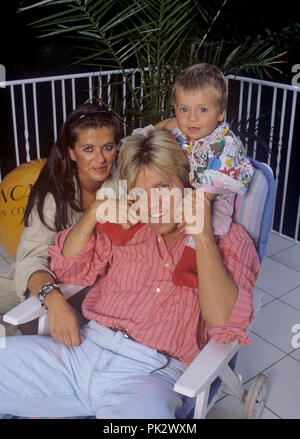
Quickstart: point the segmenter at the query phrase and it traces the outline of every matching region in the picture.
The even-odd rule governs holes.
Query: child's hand
[[[164,129],[171,130],[177,127],[177,122],[176,118],[171,118],[164,120],[157,123],[155,126],[156,129]]]

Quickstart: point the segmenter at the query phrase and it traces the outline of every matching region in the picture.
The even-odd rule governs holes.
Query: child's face
[[[177,123],[179,128],[189,137],[194,140],[197,140],[208,135],[217,127],[218,123],[224,119],[225,111],[221,111],[217,101],[217,92],[213,86],[208,86],[204,88],[193,90],[186,90],[181,87],[178,88],[176,92],[176,101],[175,106]]]

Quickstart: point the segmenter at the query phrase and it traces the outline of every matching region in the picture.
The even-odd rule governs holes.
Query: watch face
[[[44,285],[42,289],[43,293],[47,293],[46,294],[54,289],[54,286],[50,284],[51,285]]]

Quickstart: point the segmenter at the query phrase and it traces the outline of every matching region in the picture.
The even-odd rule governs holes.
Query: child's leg
[[[212,202],[211,207],[211,217],[213,234],[221,238],[222,237],[226,236],[229,231],[231,225],[233,213],[234,203],[235,194],[226,195],[226,198],[220,198],[216,197]]]

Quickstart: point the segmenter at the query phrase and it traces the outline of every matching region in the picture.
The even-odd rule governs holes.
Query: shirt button
[[[170,265],[167,263],[165,263],[165,267],[168,267]]]
[[[156,288],[155,292],[159,293],[161,291],[160,288]]]
[[[157,238],[157,241],[160,242],[160,238]]]

